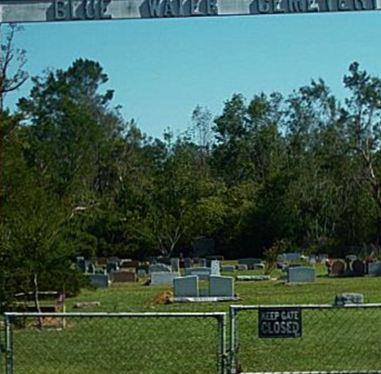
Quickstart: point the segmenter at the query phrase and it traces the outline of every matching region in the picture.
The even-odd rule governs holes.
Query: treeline
[[[33,86],[28,97],[20,98],[16,111],[3,110],[1,114],[1,186],[0,190],[1,234],[1,258],[4,270],[13,274],[12,282],[20,284],[41,278],[52,287],[65,281],[70,260],[77,255],[94,256],[118,255],[124,257],[141,258],[152,255],[187,254],[196,238],[214,238],[217,253],[233,258],[244,256],[260,257],[265,250],[282,242],[285,250],[300,248],[312,253],[322,252],[338,255],[380,245],[381,236],[381,179],[380,146],[381,80],[362,70],[356,62],[351,65],[343,80],[348,93],[346,100],[337,99],[322,80],[317,80],[285,97],[278,93],[254,95],[250,100],[237,93],[226,101],[222,113],[214,117],[205,108],[197,107],[192,114],[192,128],[177,137],[167,130],[161,139],[154,139],[142,133],[135,121],[126,121],[112,104],[113,91],[103,89],[107,76],[98,62],[78,59],[66,70],[56,70],[32,79]],[[49,270],[55,269],[53,278]]]

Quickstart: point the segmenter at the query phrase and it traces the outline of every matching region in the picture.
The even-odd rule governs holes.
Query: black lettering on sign
[[[287,307],[283,308],[260,308],[258,311],[258,332],[260,338],[297,338],[302,336],[302,311],[300,308],[292,307]]]

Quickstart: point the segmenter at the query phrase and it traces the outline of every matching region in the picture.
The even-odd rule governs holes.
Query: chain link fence
[[[58,374],[62,373],[81,374],[129,373],[134,374],[178,373],[222,374],[225,370],[225,313],[40,313],[5,313],[5,327],[7,331],[6,348],[6,374]]]
[[[337,373],[381,373],[381,304],[363,304],[361,305],[347,305],[343,307],[337,307],[330,305],[288,305],[284,308],[300,308],[301,322],[301,328],[296,337],[263,337],[263,331],[259,331],[260,326],[259,322],[260,314],[274,308],[283,308],[280,306],[232,306],[230,310],[230,373],[237,373]],[[265,332],[279,332],[280,327],[270,322],[266,327]]]
[[[0,373],[4,373],[6,368],[5,363],[5,355],[4,355],[6,350],[5,347],[5,341],[6,343],[5,336],[5,325],[3,320],[0,320]]]

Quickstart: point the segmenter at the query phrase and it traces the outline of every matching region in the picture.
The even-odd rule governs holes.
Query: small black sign
[[[259,308],[258,324],[259,338],[297,338],[302,336],[302,312],[300,308],[294,307],[287,307],[283,308]]]

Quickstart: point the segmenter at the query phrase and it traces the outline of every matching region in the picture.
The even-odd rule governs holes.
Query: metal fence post
[[[229,361],[228,366],[229,374],[235,374],[236,370],[235,365],[236,367],[236,351],[235,353],[236,345],[236,312],[234,306],[230,306],[229,314],[230,328],[230,334],[229,355]]]
[[[6,367],[6,374],[13,374],[13,327],[11,318],[9,315],[5,314],[4,319],[5,317],[5,345],[6,353],[5,351]]]
[[[218,349],[218,373],[221,374],[226,374],[227,364],[226,343],[226,314],[217,317],[218,325],[218,336],[219,340]]]

